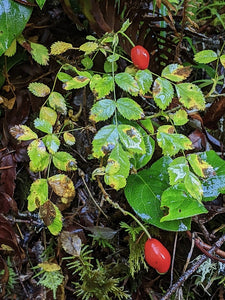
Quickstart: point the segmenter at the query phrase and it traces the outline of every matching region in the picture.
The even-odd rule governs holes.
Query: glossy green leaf
[[[163,224],[167,224],[168,221],[173,221],[181,219],[185,219],[199,214],[206,213],[208,212],[204,205],[195,199],[190,196],[188,192],[185,192],[185,184],[181,183],[170,187],[162,193],[161,200],[161,208],[165,208],[164,207],[168,208],[168,214],[164,216],[161,218],[161,222],[163,222]]]
[[[168,157],[163,157],[158,160],[148,169],[143,170],[134,175],[130,175],[128,178],[127,184],[125,188],[125,195],[129,203],[137,215],[141,218],[146,222],[162,229],[172,231],[185,231],[190,229],[191,218],[188,218],[164,222],[161,222],[161,219],[164,215],[164,211],[160,208],[161,204],[161,198],[162,194],[169,186],[169,177],[167,169],[172,160]]]
[[[43,119],[37,118],[34,120],[34,124],[35,128],[45,133],[51,134],[53,130],[52,125],[47,121]]]
[[[46,179],[37,179],[37,180],[33,182],[30,188],[30,193],[27,199],[28,199],[28,209],[29,211],[33,211],[41,205],[45,203],[48,199],[48,184]]]
[[[143,95],[144,95],[150,91],[150,88],[152,84],[153,80],[152,73],[147,69],[143,70],[140,70],[136,72],[135,78],[139,87],[140,91],[138,92]]]
[[[211,150],[212,151],[207,151],[201,154],[200,153],[200,158],[204,161],[205,161],[210,165],[212,166],[214,170],[211,169],[211,175],[210,173],[210,169],[208,169],[207,176],[207,178],[202,181],[203,189],[203,201],[211,201],[215,199],[220,193],[225,194],[225,161],[218,156],[215,151]]]
[[[60,144],[60,141],[58,137],[56,136],[58,135],[53,134],[49,134],[44,137],[43,136],[43,141],[49,152],[49,153],[53,154],[57,152],[59,148]]]
[[[197,201],[201,201],[203,193],[203,190],[202,185],[200,181],[197,176],[193,173],[192,172],[188,172],[185,177],[184,183],[185,187],[189,193],[193,198],[199,200]]]
[[[11,135],[18,140],[25,141],[29,140],[36,139],[38,138],[37,134],[31,130],[28,126],[24,125],[16,125],[12,127],[11,126],[10,131]]]
[[[150,135],[144,134],[143,136],[144,146],[145,144],[146,153],[142,154],[137,154],[136,152],[131,160],[130,160],[136,170],[137,170],[143,167],[149,162],[152,157],[152,156],[154,153],[155,147],[155,143],[154,139],[149,136]]]
[[[164,110],[171,102],[174,94],[174,92],[172,84],[166,79],[158,77],[155,81],[153,87],[153,96],[154,100],[159,108]]]
[[[126,149],[132,153],[138,153],[142,154],[146,153],[146,151],[144,141],[142,136],[140,132],[134,127],[129,125],[121,124],[119,125],[118,126],[118,132],[121,143],[123,144]]]
[[[126,178],[127,178],[129,174],[130,166],[128,155],[129,154],[125,152],[120,144],[116,144],[109,157],[107,163],[105,170],[105,175],[104,177],[105,183],[109,185],[116,190],[118,190],[122,188],[126,185]]]
[[[30,160],[30,170],[33,172],[37,172],[42,171],[46,169],[50,161],[50,157],[46,150],[46,148],[42,140],[41,139],[37,139],[30,143],[30,144],[28,147],[28,153]]]
[[[170,118],[172,119],[175,126],[181,126],[185,124],[189,121],[188,119],[188,115],[186,111],[183,109],[181,109],[177,111],[173,114],[169,114]]]
[[[212,50],[205,50],[201,51],[195,54],[194,59],[196,62],[205,64],[215,61],[217,58],[217,53]]]
[[[30,42],[31,49],[31,53],[32,57],[35,61],[41,65],[45,66],[47,65],[49,60],[49,56],[48,49],[44,46],[40,44]]]
[[[90,82],[90,88],[98,100],[106,96],[111,92],[113,91],[114,84],[113,77],[110,75],[106,75],[102,77],[98,74],[97,74],[93,76]]]
[[[70,154],[66,152],[61,151],[56,153],[53,156],[53,163],[57,169],[64,171],[73,171],[77,169],[76,160]]]
[[[56,92],[52,92],[49,96],[48,100],[49,104],[52,108],[58,112],[64,114],[64,116],[67,112],[67,109],[65,100],[63,96],[60,93]]]
[[[116,104],[115,101],[108,99],[104,99],[97,102],[92,106],[90,115],[89,119],[95,122],[104,121],[112,116],[116,108]]]
[[[22,32],[26,25],[30,17],[32,12],[32,8],[31,7],[27,7],[16,2],[11,0],[1,0],[0,3],[0,56],[4,53],[6,49],[8,49],[14,39]]]
[[[49,95],[50,91],[50,88],[46,85],[42,83],[34,82],[32,83],[30,83],[28,87],[29,91],[35,95],[35,96],[40,97],[44,97],[48,95]]]
[[[177,64],[169,64],[171,65],[167,65],[163,70],[161,75],[167,79],[168,79],[175,82],[180,82],[188,78],[191,72],[191,71],[190,67],[185,67],[181,65]]]
[[[176,85],[176,89],[179,100],[185,107],[189,109],[193,109],[204,110],[205,108],[205,99],[203,94],[201,90],[198,86],[191,83],[182,83]]]
[[[129,98],[119,98],[116,103],[117,108],[121,115],[125,118],[129,120],[137,120],[142,118],[143,116],[144,118],[144,113],[142,109],[139,104],[138,104],[133,100]]]
[[[53,109],[49,107],[44,106],[40,108],[39,118],[43,120],[48,121],[52,126],[56,124],[55,123],[57,118],[57,113]]]
[[[178,183],[183,182],[185,177],[189,171],[189,167],[187,161],[185,157],[177,157],[179,158],[175,158],[169,165],[168,170],[169,175],[170,185],[174,185]]]
[[[129,74],[124,72],[125,73],[120,73],[116,74],[115,79],[115,81],[120,88],[125,91],[129,93],[134,96],[137,96],[139,91],[139,88],[137,82],[133,77],[133,76]]]
[[[94,42],[87,42],[83,44],[79,47],[80,50],[85,52],[85,55],[89,54],[95,51],[98,47],[98,43]]]
[[[158,128],[157,136],[157,140],[159,145],[162,149],[164,155],[170,155],[172,156],[176,154],[181,150],[188,150],[192,149],[192,142],[185,136],[181,134],[173,133],[174,131],[174,127],[169,125],[164,125]]]
[[[115,146],[118,142],[119,137],[117,127],[116,125],[108,125],[103,127],[97,132],[97,133],[94,138],[92,144],[93,142],[93,156],[97,158],[103,157],[104,156],[108,153],[112,151]]]

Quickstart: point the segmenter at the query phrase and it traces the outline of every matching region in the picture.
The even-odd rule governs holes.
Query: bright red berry
[[[163,274],[165,273],[169,270],[171,262],[171,258],[170,254],[167,249],[163,246],[161,242],[156,239],[152,238],[146,241],[145,246],[145,259],[148,264],[155,269],[158,273]]]
[[[134,65],[138,68],[142,70],[147,69],[149,64],[150,56],[147,50],[143,47],[139,45],[137,45],[131,49],[131,58]]]

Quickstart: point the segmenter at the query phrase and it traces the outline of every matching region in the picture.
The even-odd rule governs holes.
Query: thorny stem
[[[150,234],[146,228],[133,214],[128,211],[123,209],[119,204],[112,201],[109,196],[106,192],[99,178],[99,176],[97,176],[97,179],[98,185],[102,192],[104,196],[104,199],[112,206],[116,209],[119,209],[125,216],[128,215],[133,218],[133,219],[143,230],[149,239],[151,239],[151,235]]]
[[[208,259],[208,256],[204,255],[202,255],[191,268],[184,273],[179,279],[167,292],[161,299],[161,300],[165,300],[170,299],[171,295],[192,275],[199,267],[202,263]],[[214,251],[218,248],[222,246],[222,245],[225,241],[225,233],[212,247],[208,252],[209,254],[213,254]]]

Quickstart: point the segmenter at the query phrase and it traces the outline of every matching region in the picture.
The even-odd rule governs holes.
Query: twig
[[[165,300],[170,299],[171,295],[190,277],[199,267],[203,262],[207,260],[208,256],[204,255],[202,255],[190,269],[185,272],[173,286],[171,286],[167,292],[161,299],[161,300]],[[215,248],[220,248],[221,246],[225,241],[225,233],[212,247],[208,252],[210,254],[211,254],[217,249]]]
[[[178,232],[176,232],[174,242],[173,253],[171,265],[171,273],[170,286],[172,286],[173,280],[173,276],[174,264],[176,251],[177,241],[178,236]]]

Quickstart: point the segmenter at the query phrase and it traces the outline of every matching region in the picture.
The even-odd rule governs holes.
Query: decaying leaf
[[[80,254],[82,243],[82,242],[79,236],[75,233],[67,231],[62,231],[62,232],[60,235],[60,241],[64,250],[69,254],[75,256],[79,256]]]
[[[74,185],[71,179],[67,176],[63,174],[58,174],[49,178],[48,181],[49,185],[50,185],[55,193],[59,196],[65,199],[66,199],[67,203],[72,201],[75,196],[75,190]]]

